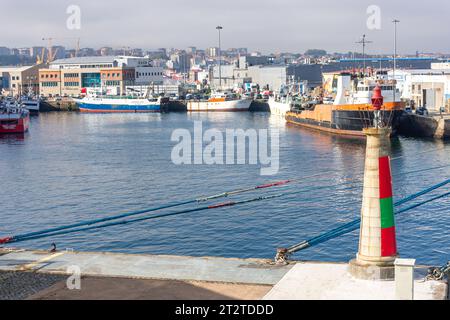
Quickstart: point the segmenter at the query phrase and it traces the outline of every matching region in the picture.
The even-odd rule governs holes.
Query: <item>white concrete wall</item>
[[[249,70],[248,74],[251,79],[253,83],[259,84],[261,88],[269,84],[269,90],[279,90],[281,86],[286,84],[287,76],[287,66],[252,66],[247,69]]]
[[[151,83],[156,83],[158,84],[163,82],[163,77],[164,71],[162,67],[142,66],[140,67],[135,67],[135,83],[138,85],[143,84],[147,85]]]

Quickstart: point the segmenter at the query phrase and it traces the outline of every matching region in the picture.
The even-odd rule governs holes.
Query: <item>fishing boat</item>
[[[75,100],[81,112],[95,112],[99,113],[120,112],[124,113],[129,112],[135,113],[140,112],[160,112],[165,110],[165,106],[168,102],[168,98],[161,97],[155,98],[138,97],[128,96],[87,96],[83,98]]]
[[[20,102],[23,106],[25,108],[31,112],[34,113],[38,113],[40,110],[40,100],[39,96],[36,96],[30,86],[26,95],[24,95],[20,98]]]
[[[204,111],[208,112],[219,111],[248,111],[252,100],[247,98],[240,99],[237,95],[233,93],[221,92],[215,92],[209,99],[205,100],[191,100],[187,102],[187,111],[193,112],[198,111]]]
[[[289,96],[284,97],[276,96],[270,96],[268,102],[269,106],[271,114],[272,114],[285,118],[286,114],[291,110],[291,100]]]
[[[387,71],[380,71],[368,76],[344,72],[337,74],[333,82],[335,85],[335,96],[332,104],[313,104],[287,112],[286,117],[287,122],[301,126],[341,135],[360,136],[364,136],[362,130],[373,123],[374,115],[371,103],[372,93],[376,86],[380,87],[385,102],[381,111],[381,120],[391,125],[393,134],[395,134],[399,124],[399,120],[405,109],[405,103],[400,101],[400,93],[396,86],[395,80],[389,80],[387,77]]]
[[[17,134],[24,133],[28,131],[30,122],[30,112],[26,109],[22,105],[15,101],[10,103],[9,101],[4,103],[0,104],[0,134],[6,134],[10,133]]]
[[[271,114],[279,116],[285,119],[286,114],[290,111],[298,100],[302,100],[302,97],[307,93],[308,89],[307,85],[307,81],[298,82],[292,81],[286,85],[283,85],[278,92],[274,95],[269,97],[268,102]]]

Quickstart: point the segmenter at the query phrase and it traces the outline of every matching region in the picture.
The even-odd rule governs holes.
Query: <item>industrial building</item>
[[[430,69],[406,70],[397,70],[395,76],[399,88],[402,93],[402,99],[413,102],[416,107],[426,107],[431,112],[439,112],[443,110],[446,112],[450,112],[450,63],[433,63]],[[392,71],[390,73],[391,77],[393,76]]]
[[[252,57],[242,56],[235,63],[228,65],[221,65],[221,87],[227,89],[232,89],[237,87],[241,87],[246,83],[257,83],[262,87],[266,87],[270,90],[279,90],[281,86],[286,84],[288,75],[288,67],[285,65],[250,65],[248,61]],[[219,87],[220,79],[219,70],[219,66],[216,65],[212,68],[211,83],[213,87]]]
[[[82,88],[100,88],[108,94],[121,95],[125,94],[125,87],[133,85],[139,85],[162,84],[163,80],[163,68],[152,66],[150,59],[141,57],[119,56],[95,56],[91,57],[79,57],[55,60],[49,64],[48,68],[39,70],[39,84],[40,94],[44,96],[78,96],[81,92]]]
[[[39,70],[47,65],[43,64],[38,64],[40,65],[28,66],[12,66],[0,67],[0,90],[3,95],[11,95],[15,96],[30,93],[32,92],[36,94],[39,92]]]

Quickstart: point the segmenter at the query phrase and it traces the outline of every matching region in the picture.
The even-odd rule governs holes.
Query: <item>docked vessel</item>
[[[215,93],[207,100],[191,100],[187,102],[187,111],[191,112],[196,111],[205,111],[209,112],[218,111],[248,111],[252,100],[250,99],[242,99],[238,97],[234,94],[226,93]]]
[[[39,98],[35,98],[28,96],[26,96],[21,98],[21,103],[24,105],[22,106],[31,112],[36,113],[38,113],[40,110],[40,100]]]
[[[392,132],[395,134],[399,124],[399,120],[405,108],[405,104],[400,101],[400,93],[396,86],[395,81],[387,79],[387,72],[381,71],[373,75],[366,77],[351,73],[341,73],[336,75],[334,83],[335,93],[333,104],[315,104],[306,108],[294,109],[286,114],[286,120],[290,123],[306,127],[343,135],[360,136],[364,136],[362,130],[373,123],[374,115],[371,103],[371,95],[376,86],[379,86],[385,102],[381,111],[381,121],[389,124],[392,128]]]
[[[36,96],[33,91],[29,88],[28,93],[29,94],[24,95],[20,98],[20,102],[23,106],[25,108],[31,112],[34,113],[38,113],[40,110],[40,100],[39,96]]]
[[[99,113],[116,112],[159,112],[164,111],[164,107],[168,101],[168,99],[162,97],[154,98],[111,96],[102,96],[98,97],[94,96],[87,96],[83,98],[75,100],[81,112],[95,112]]]
[[[26,109],[20,104],[16,102],[12,103],[8,102],[0,105],[0,134],[5,134],[9,133],[18,134],[27,132],[29,128],[30,120],[30,112]]]
[[[299,82],[299,83],[294,81],[289,84],[282,86],[278,93],[277,92],[274,96],[270,96],[268,102],[271,114],[279,116],[285,119],[286,114],[290,111],[299,100],[302,100],[302,97],[307,94],[308,90],[307,81]]]
[[[285,118],[286,114],[291,110],[291,100],[287,97],[282,98],[274,97],[270,96],[268,102],[269,106],[271,114],[272,114]]]

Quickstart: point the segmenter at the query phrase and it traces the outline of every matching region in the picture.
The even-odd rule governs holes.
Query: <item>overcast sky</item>
[[[81,47],[137,47],[148,49],[195,46],[202,48],[218,45],[216,25],[222,25],[222,48],[245,47],[265,53],[274,52],[302,52],[310,48],[324,49],[330,52],[346,52],[361,49],[356,43],[364,33],[375,43],[368,45],[367,53],[387,53],[393,51],[393,17],[401,20],[398,31],[398,49],[400,53],[413,53],[417,51],[450,53],[450,0],[409,1],[403,0],[222,0],[105,0],[0,0],[0,11],[2,31],[0,35],[0,46],[15,47],[45,45],[44,37],[61,38],[54,43],[75,47],[75,40],[62,38],[81,37]],[[67,15],[66,10],[69,5],[78,5],[81,10],[81,30],[69,30],[66,26]],[[381,11],[381,30],[369,30],[366,23],[369,16],[366,12],[369,5],[377,5]]]

